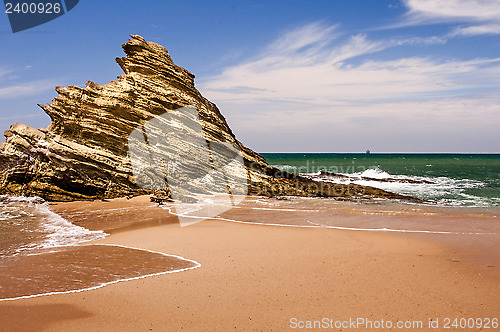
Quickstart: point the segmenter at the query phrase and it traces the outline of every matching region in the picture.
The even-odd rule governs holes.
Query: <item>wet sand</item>
[[[114,283],[154,275],[179,272],[198,267],[198,263],[181,257],[116,245],[104,245],[92,244],[88,245],[69,246],[43,250],[35,255],[25,256],[21,255],[1,260],[0,265],[2,272],[0,276],[0,299],[9,299],[33,297],[50,293],[54,294],[68,292],[90,290]]]
[[[52,209],[74,223],[108,230],[111,235],[94,243],[120,245],[177,255],[200,262],[201,268],[112,284],[95,290],[0,302],[0,331],[66,330],[77,331],[99,330],[108,331],[173,331],[255,330],[278,331],[290,329],[290,320],[308,321],[326,318],[338,321],[361,318],[376,321],[421,321],[425,329],[430,319],[439,321],[441,329],[446,318],[500,318],[500,277],[492,259],[499,259],[493,253],[488,264],[479,258],[482,251],[475,240],[463,250],[440,238],[446,235],[357,231],[320,228],[285,227],[235,223],[219,220],[208,220],[186,227],[180,227],[175,216],[149,203],[146,196],[130,200],[122,199],[109,202],[69,203],[54,205]],[[278,218],[289,220],[293,214],[282,212],[265,215],[262,210],[242,211],[235,208],[234,214],[261,216],[261,222],[273,223]],[[367,214],[351,212],[349,222],[354,218],[366,218]]]

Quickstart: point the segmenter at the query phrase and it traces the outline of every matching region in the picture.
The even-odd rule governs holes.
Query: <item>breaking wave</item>
[[[50,210],[48,203],[39,197],[25,197],[21,196],[17,197],[6,195],[0,195],[0,232],[3,236],[0,240],[0,254],[6,256],[12,256],[22,253],[56,247],[72,245],[105,237],[107,235],[102,231],[92,231],[80,226],[75,225]]]
[[[500,206],[500,198],[474,195],[473,191],[487,188],[489,184],[478,180],[454,178],[443,176],[436,177],[428,176],[417,176],[397,175],[391,174],[377,167],[364,170],[363,172],[349,173],[337,173],[319,172],[311,174],[302,174],[305,176],[317,180],[345,184],[350,184],[350,183],[373,187],[396,193],[415,197],[446,206],[483,207]]]

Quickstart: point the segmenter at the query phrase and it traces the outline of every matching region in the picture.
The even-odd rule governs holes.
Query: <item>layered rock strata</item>
[[[273,196],[288,195],[353,198],[368,197],[399,199],[412,199],[371,187],[324,183],[279,170],[267,164],[261,155],[245,147],[238,141],[215,104],[203,97],[195,87],[193,74],[174,64],[166,49],[152,42],[146,42],[141,36],[132,36],[122,47],[127,56],[115,59],[125,73],[105,86],[89,81],[83,89],[77,86],[57,87],[58,96],[48,105],[38,105],[51,117],[51,124],[46,128],[37,129],[17,123],[5,132],[6,141],[0,145],[0,194],[39,196],[52,201],[90,200],[149,194],[171,197],[171,192],[167,184],[174,180],[182,184],[186,182],[185,188],[195,191],[201,187],[209,191],[213,181],[222,179],[228,183],[227,187],[228,193],[239,192],[232,183],[245,183],[244,193]],[[137,159],[131,161],[131,146],[135,146],[137,151],[145,151],[141,144],[147,143],[148,154],[158,154],[157,148],[167,149],[170,156],[178,156],[177,167],[198,174],[202,180],[191,186],[181,177],[169,180],[164,168],[147,166],[139,170],[156,174],[138,181],[137,170]],[[243,167],[225,167],[224,172],[213,172],[217,160],[231,161],[235,154],[242,160]],[[170,133],[164,129],[157,131],[145,128],[154,118],[156,122],[170,124],[166,128],[177,128]],[[169,146],[149,143],[152,139],[158,141],[160,137],[170,137]],[[165,185],[154,187],[154,179],[165,175]],[[185,115],[194,108],[199,125]],[[187,137],[194,137],[206,148],[195,147]],[[139,130],[138,141],[131,141],[133,130]],[[177,118],[164,118],[179,109]],[[196,152],[207,148],[208,153]],[[145,137],[141,142],[141,131]]]

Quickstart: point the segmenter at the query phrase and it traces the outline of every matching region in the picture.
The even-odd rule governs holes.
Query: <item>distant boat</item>
[[[368,148],[365,153],[368,154],[372,153],[371,152]]]

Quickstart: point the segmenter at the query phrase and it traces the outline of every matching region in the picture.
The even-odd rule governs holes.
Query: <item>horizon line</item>
[[[368,153],[364,152],[257,152],[260,154],[272,154],[270,153],[279,154],[277,153],[284,154],[491,154],[493,155],[500,154],[500,152],[372,152]]]

